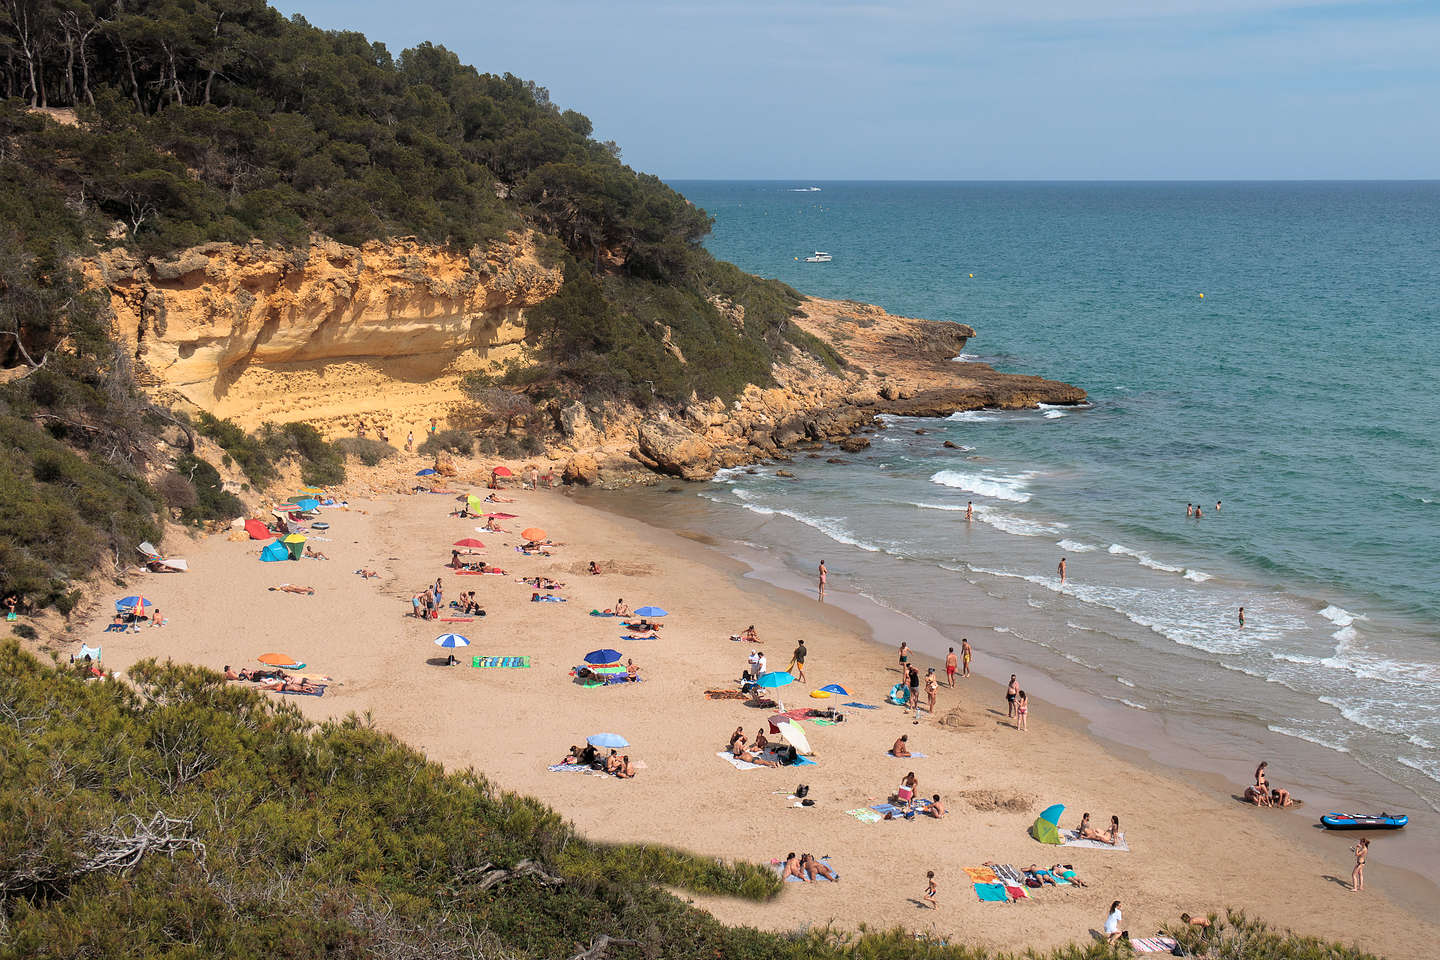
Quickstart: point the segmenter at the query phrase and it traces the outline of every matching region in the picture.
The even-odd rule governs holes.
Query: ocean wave
[[[1042,417],[1046,419],[1057,419],[1066,416],[1065,412],[1058,410],[1048,410],[1042,414]]]
[[[1149,554],[1144,551],[1136,550],[1117,543],[1112,543],[1107,550],[1110,555],[1125,556],[1131,558],[1141,565],[1159,571],[1179,574],[1184,572],[1185,568],[1167,564],[1157,561]]]
[[[1266,726],[1270,732],[1298,739],[1342,753],[1348,753],[1351,751],[1345,745],[1324,739],[1302,730],[1271,724]]]
[[[954,357],[950,358],[952,362],[979,362],[979,355],[962,353]]]
[[[1132,701],[1124,698],[1106,696],[1103,698],[1112,702],[1120,703],[1131,708],[1143,711],[1148,711],[1148,707],[1143,704]]]
[[[1342,643],[1350,642],[1357,639],[1358,635],[1353,626],[1345,626],[1331,634],[1332,638]]]
[[[1410,743],[1423,749],[1431,750],[1436,749],[1435,744],[1417,735],[1412,734],[1406,737]]]
[[[1357,615],[1335,605],[1329,605],[1318,611],[1318,615],[1341,627],[1349,626],[1354,623],[1357,619],[1361,620],[1368,619],[1363,615]]]
[[[1440,782],[1440,763],[1428,762],[1422,759],[1411,758],[1400,754],[1396,759],[1402,764],[1421,773],[1429,779]]]
[[[715,475],[712,477],[711,482],[718,483],[733,484],[746,475],[746,467],[740,466],[735,467],[725,468],[716,471]]]
[[[962,422],[979,423],[994,422],[1001,419],[997,413],[980,410],[972,410],[970,411],[958,411],[948,416],[946,420],[954,422]]]
[[[1202,583],[1213,579],[1213,576],[1200,570],[1191,569],[1187,568],[1183,575],[1184,578],[1193,582]]]
[[[1117,676],[1115,677],[1115,681],[1120,684],[1130,688],[1135,688],[1135,684],[1127,679],[1126,678]]]
[[[951,512],[965,512],[967,507],[953,504],[939,504],[923,502],[907,502],[912,506],[922,509],[927,509]]]
[[[931,476],[930,481],[948,487],[964,490],[987,498],[1019,503],[1028,502],[1032,497],[1025,489],[1031,479],[1038,475],[1032,471],[1008,476],[965,473],[951,470],[942,470]]]
[[[1049,524],[1039,521],[1031,520],[998,512],[987,506],[978,506],[976,510],[976,517],[983,522],[1005,533],[1021,536],[1055,536],[1061,534],[1067,525],[1062,523]]]
[[[1084,553],[1094,551],[1098,549],[1096,546],[1068,539],[1061,539],[1056,545],[1062,549],[1072,553]]]
[[[745,509],[764,516],[779,515],[796,521],[812,528],[833,540],[869,552],[882,552],[883,548],[858,538],[841,522],[843,518],[833,517],[816,517],[790,510],[765,506],[761,504],[747,502],[742,504]]]
[[[995,632],[1000,633],[1004,633],[1008,634],[1012,632],[1010,628],[1002,626],[995,626],[992,628]]]

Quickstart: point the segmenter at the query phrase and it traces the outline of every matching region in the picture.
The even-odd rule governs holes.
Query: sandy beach
[[[1205,784],[1187,783],[1116,755],[1083,733],[1076,717],[1033,697],[1027,733],[1009,724],[1001,687],[977,677],[940,690],[936,716],[912,717],[883,699],[898,677],[894,645],[878,643],[865,621],[833,605],[743,578],[747,568],[701,543],[575,502],[562,491],[507,491],[510,534],[476,532],[477,521],[451,517],[453,495],[351,497],[348,510],[325,510],[330,529],[310,542],[332,559],[261,564],[259,542],[214,536],[170,547],[190,560],[191,573],[131,578],[127,593],[143,592],[164,613],[165,627],[104,635],[105,611],[76,627],[75,639],[104,645],[104,665],[120,672],[144,656],[253,669],[260,654],[281,651],[307,663],[306,675],[333,677],[323,696],[285,697],[316,722],[358,712],[450,768],[473,767],[501,787],[540,797],[597,840],[665,843],[723,858],[767,862],[793,851],[829,856],[840,882],[791,883],[768,904],[713,899],[702,903],[725,922],[782,930],[824,924],[907,928],[1012,952],[1089,939],[1117,898],[1133,936],[1148,935],[1180,916],[1238,907],[1299,932],[1345,941],[1393,958],[1430,957],[1440,927],[1402,907],[1411,875],[1387,869],[1378,843],[1361,895],[1348,891],[1349,861],[1322,857],[1277,824],[1278,812],[1245,808]],[[807,678],[779,691],[786,707],[839,706],[847,716],[836,726],[804,722],[816,765],[739,771],[717,756],[738,724],[752,737],[772,711],[703,696],[706,689],[733,687],[753,646],[729,638],[754,623],[772,670],[785,668],[798,639],[808,644]],[[1089,886],[1037,890],[1027,903],[979,903],[963,870],[988,861],[1018,866],[1070,863]],[[1026,834],[1041,808],[1063,802],[1065,828],[1087,810],[1101,827],[1118,814],[1129,852],[1043,845]],[[546,771],[587,734],[620,732],[643,767],[634,780]],[[942,795],[951,813],[941,820],[863,822],[845,812],[884,802],[910,770],[918,776],[920,796]],[[408,616],[411,596],[438,577],[448,599],[474,589],[488,614],[471,622],[427,622]],[[639,665],[644,682],[587,689],[568,676],[588,650],[614,647]],[[658,640],[623,640],[619,620],[588,616],[618,600],[669,610]],[[482,558],[507,570],[505,576],[456,576],[446,565],[453,540],[483,540]],[[436,635],[452,630],[472,638],[457,667],[436,666]],[[517,553],[518,530],[541,526],[558,545],[550,558]],[[563,580],[565,603],[531,603],[533,588],[517,579],[537,575]],[[474,669],[475,656],[529,656],[528,669]],[[939,910],[920,909],[926,870],[937,873]],[[893,759],[885,752],[902,733],[923,759]],[[816,701],[808,692],[830,682],[844,685],[850,696]],[[315,587],[313,597],[268,590],[285,582]],[[814,806],[799,807],[789,794],[807,783]],[[845,709],[836,700],[879,705],[875,710]],[[592,559],[604,573],[585,574]]]

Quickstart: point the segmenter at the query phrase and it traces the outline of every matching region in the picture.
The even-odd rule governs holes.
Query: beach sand
[[[291,654],[310,665],[303,673],[335,677],[323,697],[285,697],[316,721],[358,712],[450,768],[473,767],[501,787],[543,798],[595,840],[665,843],[716,857],[765,862],[793,851],[829,856],[841,882],[789,883],[772,903],[696,898],[723,921],[780,930],[822,925],[908,928],[1012,952],[1089,939],[1117,897],[1132,935],[1147,935],[1180,915],[1236,907],[1297,931],[1354,943],[1392,958],[1431,957],[1440,927],[1398,906],[1411,875],[1385,868],[1383,837],[1372,851],[1365,893],[1348,891],[1350,862],[1342,855],[1323,857],[1278,825],[1283,812],[1246,808],[1207,784],[1191,783],[1118,756],[1081,732],[1082,720],[1032,697],[1028,733],[1010,727],[1000,686],[978,678],[940,688],[938,722],[922,713],[918,724],[883,698],[898,678],[894,646],[876,644],[865,622],[833,605],[742,578],[747,568],[701,543],[575,502],[560,491],[510,492],[508,530],[540,526],[560,545],[549,559],[518,554],[518,535],[475,532],[476,521],[448,517],[454,497],[424,494],[351,500],[349,510],[327,509],[328,541],[311,541],[333,560],[258,563],[259,543],[212,536],[184,546],[192,573],[133,577],[124,593],[144,592],[162,610],[167,626],[103,635],[104,615],[78,625],[75,638],[104,644],[104,665],[120,671],[149,656],[239,669],[267,651]],[[838,726],[804,723],[816,766],[739,771],[715,756],[738,724],[752,737],[772,711],[703,696],[705,689],[731,687],[752,646],[728,638],[755,623],[772,670],[787,667],[796,639],[808,643],[807,680],[779,691],[786,707],[838,705],[848,699],[881,706],[876,710],[849,710]],[[1089,887],[1037,890],[1028,903],[979,903],[962,868],[986,861],[1017,865],[1071,863]],[[1061,826],[1072,827],[1084,810],[1102,827],[1118,814],[1130,852],[1041,845],[1026,834],[1039,811],[1054,802],[1067,805]],[[600,730],[621,733],[644,768],[634,781],[545,769]],[[844,812],[884,801],[913,769],[922,795],[941,794],[952,812],[944,819],[865,823]],[[408,616],[412,594],[441,577],[447,599],[475,589],[489,615],[470,623],[424,622]],[[589,650],[612,646],[640,664],[646,682],[591,689],[576,685],[567,674]],[[587,616],[619,599],[669,610],[659,640],[625,641],[618,621]],[[508,576],[457,576],[445,566],[452,542],[471,535],[487,544],[483,556]],[[455,667],[434,666],[436,634],[453,630],[474,640]],[[567,603],[532,603],[532,588],[515,579],[539,574],[566,581]],[[472,655],[529,655],[529,669],[472,669]],[[919,909],[926,871],[935,870],[940,909]],[[808,692],[826,683],[842,683],[851,696],[814,701]],[[895,760],[885,753],[899,735],[925,759]],[[268,591],[282,581],[316,587],[314,597]],[[816,805],[798,808],[789,793],[803,781]],[[602,577],[583,573],[589,560],[600,562]],[[374,580],[355,575],[362,566],[380,571]]]

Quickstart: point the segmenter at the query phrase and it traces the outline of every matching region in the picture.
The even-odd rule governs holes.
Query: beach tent
[[[292,559],[290,552],[285,544],[277,540],[265,546],[262,550],[260,555],[260,559],[265,562],[272,562]]]
[[[262,540],[271,539],[274,535],[264,523],[258,519],[254,518],[250,518],[245,521],[244,528],[252,540]]]
[[[288,549],[289,554],[292,559],[298,560],[303,557],[304,547],[307,538],[297,533],[293,533],[286,536],[283,541],[284,546]]]
[[[1060,817],[1064,809],[1064,805],[1056,804],[1045,809],[1034,822],[1030,830],[1032,836],[1038,841],[1044,843],[1058,845],[1062,843],[1058,827]]]
[[[471,494],[466,497],[468,512],[479,515],[485,511],[484,503],[482,499],[473,494]]]

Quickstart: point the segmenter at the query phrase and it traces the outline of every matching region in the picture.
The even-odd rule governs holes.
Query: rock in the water
[[[959,449],[959,446],[952,441],[948,440],[943,442],[943,447],[950,449]]]
[[[827,458],[826,462],[832,464],[844,464],[850,462],[842,458],[836,457],[830,457],[832,458]]]
[[[924,429],[918,428],[913,431],[917,435],[924,435],[928,432]]]
[[[570,458],[563,468],[562,479],[564,483],[588,485],[593,484],[599,477],[599,465],[593,456],[582,453]]]
[[[864,437],[849,437],[840,441],[838,445],[844,452],[855,453],[869,447],[871,443],[869,439]]]
[[[786,478],[795,478],[795,475],[787,470],[781,469],[776,472],[776,476]]]
[[[708,442],[683,426],[668,419],[645,422],[639,429],[638,447],[644,458],[654,462],[658,470],[688,480],[696,481],[710,479],[717,472],[713,463],[714,451]]]

